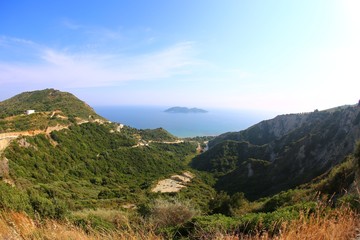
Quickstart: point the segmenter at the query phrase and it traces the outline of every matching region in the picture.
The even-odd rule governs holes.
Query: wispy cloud
[[[63,19],[61,22],[62,25],[67,28],[73,30],[77,30],[82,28],[83,26],[79,24],[77,24],[70,20],[66,18],[67,19]]]
[[[0,63],[0,85],[5,88],[7,84],[22,84],[26,86],[50,87],[60,87],[65,86],[69,88],[108,86],[115,86],[120,84],[125,81],[141,81],[162,79],[191,72],[193,66],[199,63],[193,54],[194,50],[193,43],[189,42],[181,42],[165,48],[145,54],[132,55],[120,54],[72,52],[68,50],[60,50],[44,46],[37,45],[34,47],[25,40],[21,41],[13,38],[10,42],[8,38],[7,44],[23,44],[22,48],[31,48],[31,54],[34,59],[31,63],[27,62],[16,62],[12,63],[4,61]]]
[[[15,47],[19,45],[21,45],[25,47],[32,47],[32,48],[36,47],[36,45],[33,41],[25,39],[13,37],[5,36],[0,36],[0,46],[4,48],[8,48]]]
[[[106,28],[101,26],[85,25],[79,24],[75,22],[72,20],[66,18],[61,21],[61,24],[65,29],[70,30],[73,34],[75,33],[87,38],[88,40],[93,41],[98,41],[102,42],[105,41],[109,41],[120,40],[124,38],[122,31],[123,29],[120,27],[116,28],[118,29],[114,29]]]

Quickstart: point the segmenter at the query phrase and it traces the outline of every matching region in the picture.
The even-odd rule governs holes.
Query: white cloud
[[[29,48],[35,48],[37,44],[30,40],[19,38],[4,36],[0,36],[0,46],[4,48],[10,48],[17,47],[21,46]]]
[[[35,52],[32,57],[38,58],[30,63],[22,62],[11,63],[7,62],[0,62],[0,86],[5,87],[9,84],[21,83],[26,86],[33,86],[35,83],[39,87],[59,87],[66,86],[70,88],[92,87],[117,85],[124,81],[143,80],[152,80],[161,79],[183,74],[188,72],[198,63],[193,54],[193,43],[189,42],[181,42],[165,49],[161,49],[147,54],[130,55],[95,53],[91,54],[73,52],[56,50],[48,47],[37,47]]]

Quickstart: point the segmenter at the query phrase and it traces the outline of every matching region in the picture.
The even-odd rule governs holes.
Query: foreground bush
[[[150,208],[150,220],[157,228],[164,227],[172,227],[176,226],[181,225],[193,218],[193,217],[199,213],[196,209],[192,206],[190,201],[181,201],[177,199],[172,199],[168,200],[164,199],[156,199]]]

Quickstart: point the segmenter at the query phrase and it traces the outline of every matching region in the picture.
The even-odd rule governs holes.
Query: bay
[[[139,129],[153,129],[161,127],[165,129],[175,136],[180,137],[211,136],[216,136],[226,132],[243,130],[265,119],[271,118],[275,117],[273,113],[244,110],[214,109],[206,109],[208,113],[169,113],[163,112],[169,107],[149,106],[97,106],[93,108],[97,113],[111,121],[121,123]]]

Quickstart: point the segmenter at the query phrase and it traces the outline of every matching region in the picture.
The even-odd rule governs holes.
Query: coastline
[[[183,138],[185,137],[208,136],[216,136],[226,132],[243,130],[267,118],[275,117],[264,113],[259,113],[241,110],[206,109],[209,111],[203,114],[197,113],[176,113],[176,114],[164,112],[169,107],[153,106],[97,106],[93,108],[100,115],[111,121],[121,123],[128,126],[140,129],[153,129],[161,127],[165,129],[175,136]]]

